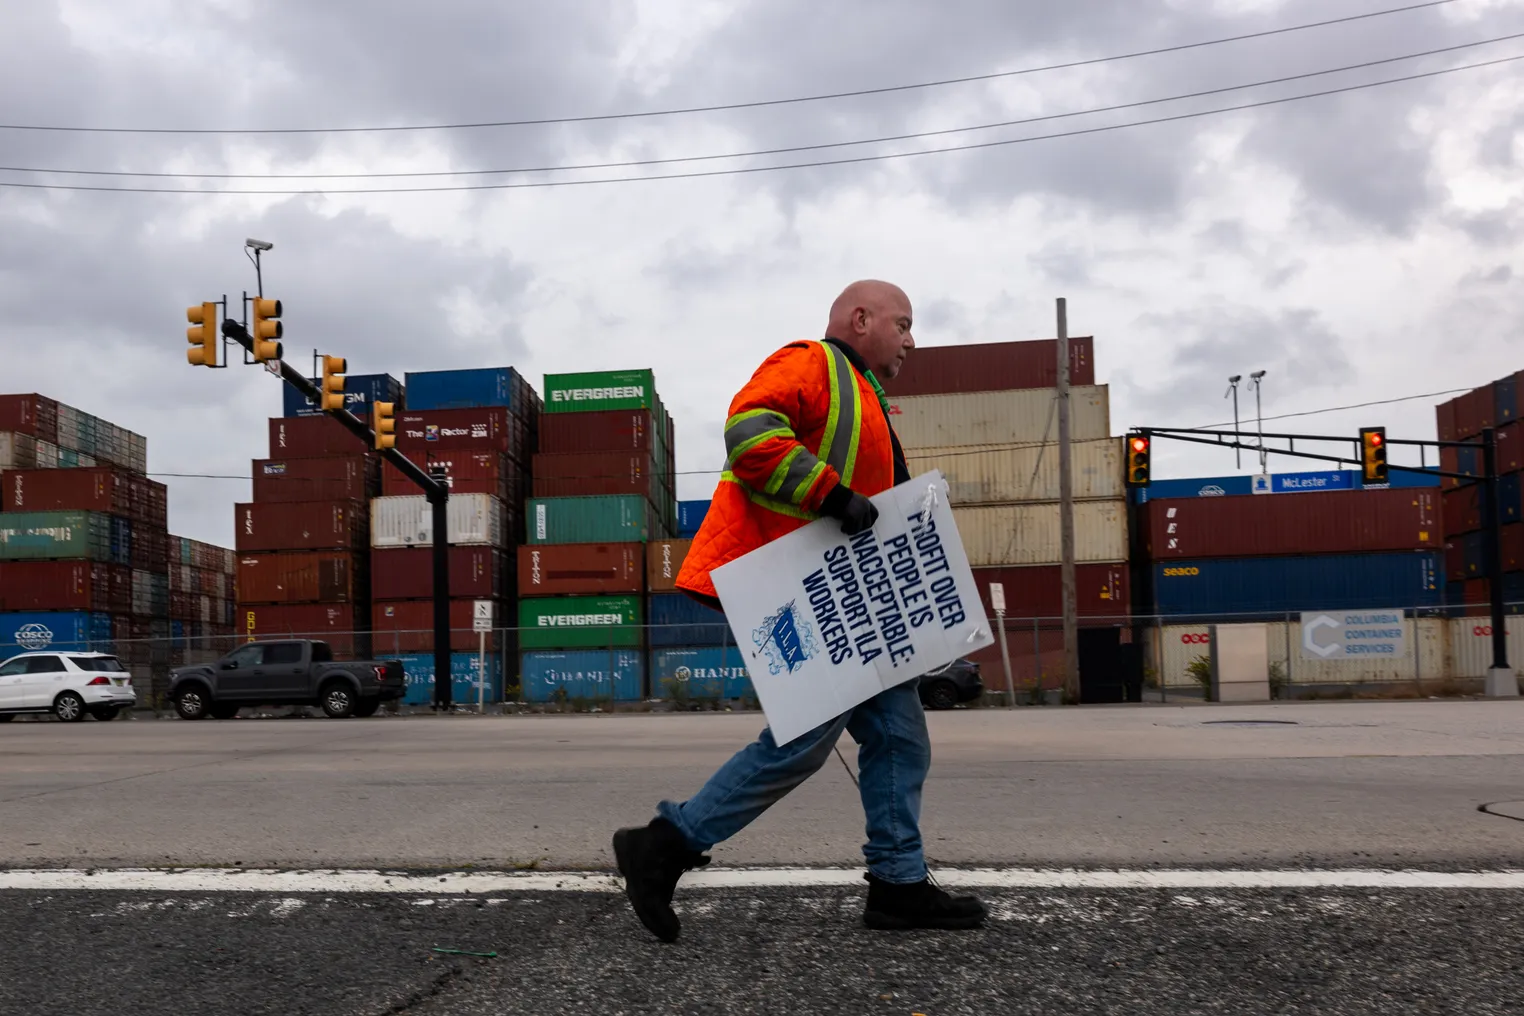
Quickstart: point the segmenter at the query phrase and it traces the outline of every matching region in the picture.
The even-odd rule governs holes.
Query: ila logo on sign
[[[795,601],[790,601],[764,620],[752,635],[754,644],[766,655],[770,674],[791,673],[819,652],[813,627],[796,612]]]

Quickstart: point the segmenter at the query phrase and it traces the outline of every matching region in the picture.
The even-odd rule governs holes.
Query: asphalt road
[[[610,867],[609,835],[618,824],[645,822],[662,796],[684,797],[761,727],[759,714],[328,719],[13,723],[0,727],[0,864],[466,866],[590,869]],[[1515,863],[1524,853],[1524,824],[1477,810],[1524,801],[1524,701],[1293,704],[1247,707],[1178,706],[960,711],[930,715],[935,755],[923,813],[929,853],[937,863],[1054,865]],[[720,865],[860,863],[861,806],[846,769],[833,758],[819,774],[714,855]],[[855,764],[850,737],[842,751]]]
[[[1524,979],[1524,933],[1517,892],[1416,890],[989,892],[997,918],[975,933],[870,933],[859,923],[859,891],[711,891],[684,895],[685,936],[670,947],[648,939],[613,893],[558,893],[482,899],[355,896],[299,898],[242,894],[0,893],[0,1012],[42,1016],[117,1016],[125,1012],[199,1014],[740,1014],[1098,1014],[1321,1014],[1465,1013],[1475,1016],[1516,1012]],[[437,954],[435,947],[498,953],[494,959]]]

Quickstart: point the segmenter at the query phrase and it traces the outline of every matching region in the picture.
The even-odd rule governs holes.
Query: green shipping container
[[[0,513],[0,560],[81,559],[102,562],[112,562],[110,516],[102,513],[73,511]]]
[[[650,369],[630,371],[614,371],[545,375],[544,413],[585,412],[636,409],[651,409],[659,407],[654,386],[654,373]]]
[[[611,597],[570,596],[525,598],[519,601],[519,649],[621,648],[640,647],[643,643],[643,603],[639,596]]]
[[[615,543],[644,542],[662,538],[665,531],[655,507],[644,497],[637,495],[611,495],[530,499],[526,513],[527,544]]]

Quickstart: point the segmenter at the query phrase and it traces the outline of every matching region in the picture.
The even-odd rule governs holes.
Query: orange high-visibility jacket
[[[893,441],[884,404],[874,381],[855,368],[841,348],[822,341],[800,341],[784,346],[764,361],[731,403],[725,427],[727,463],[709,510],[677,576],[677,588],[703,598],[717,598],[709,572],[818,518],[822,500],[840,483],[868,497],[891,488],[895,481]]]

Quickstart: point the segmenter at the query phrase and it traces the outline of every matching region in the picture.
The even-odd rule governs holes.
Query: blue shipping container
[[[498,406],[506,407],[513,415],[523,415],[524,408],[519,397],[527,383],[517,371],[509,367],[417,372],[408,372],[405,377],[409,411],[423,411]]]
[[[1499,427],[1518,418],[1517,375],[1511,375],[1494,383],[1494,425]]]
[[[1443,556],[1441,552],[1184,560],[1154,566],[1156,612],[1167,615],[1209,616],[1279,614],[1318,610],[1348,610],[1439,606],[1443,596]]]
[[[649,599],[647,623],[651,626],[649,644],[653,646],[674,647],[717,646],[734,643],[729,626],[723,614],[698,603],[683,593],[652,594]]]
[[[79,611],[75,612],[14,612],[0,614],[0,660],[24,652],[52,649],[63,652],[114,652],[111,615]]]
[[[617,702],[639,701],[643,698],[645,683],[645,662],[643,654],[626,650],[529,651],[520,656],[520,678],[524,700],[530,702],[549,702],[555,700],[557,690],[564,690],[567,699],[611,699]]]
[[[697,534],[712,503],[710,499],[678,501],[677,506],[677,526],[679,538],[691,538]]]
[[[1521,484],[1521,474],[1513,473],[1499,477],[1498,482],[1501,518],[1504,523],[1521,521],[1524,517],[1524,484]]]
[[[346,408],[359,417],[368,418],[371,403],[385,401],[392,402],[399,413],[407,407],[404,401],[404,389],[400,382],[388,374],[347,375],[345,387]],[[284,384],[284,417],[320,415],[321,410],[292,387]],[[321,385],[321,379],[311,379],[314,385]]]
[[[403,703],[410,705],[428,705],[433,701],[435,674],[435,663],[433,653],[423,654],[403,654],[386,657],[400,660],[403,664],[406,687]],[[475,705],[478,701],[478,656],[474,653],[451,653],[451,701],[460,705]],[[483,659],[486,671],[485,703],[491,704],[503,701],[503,686],[501,660],[499,654],[489,653]]]
[[[129,565],[131,561],[132,537],[132,526],[129,520],[120,516],[110,516],[111,564]]]
[[[652,650],[650,654],[650,683],[653,697],[672,698],[683,688],[690,697],[713,697],[732,699],[756,696],[740,650],[733,646],[723,647],[692,647]]]

